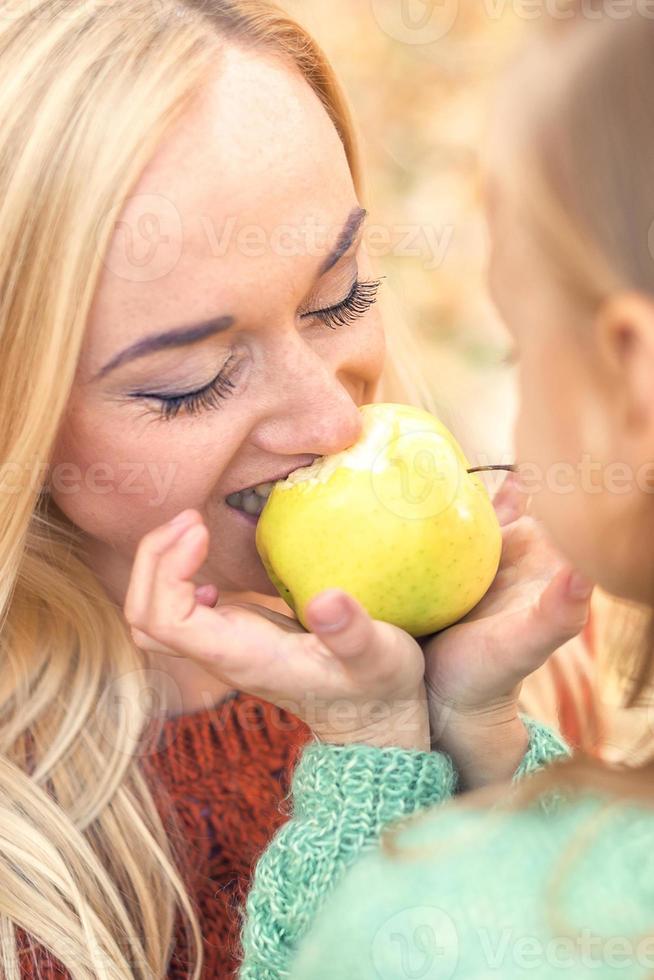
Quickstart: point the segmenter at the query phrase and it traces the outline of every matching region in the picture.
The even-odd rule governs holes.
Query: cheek
[[[68,421],[62,429],[50,466],[49,481],[53,500],[70,521],[90,536],[120,548],[135,546],[145,532],[168,520],[187,507],[194,507],[203,511],[223,467],[221,457],[230,450],[225,441],[190,435],[191,429],[182,423],[151,423],[151,429],[143,419],[135,424],[125,422],[124,413],[105,409],[84,409],[79,405],[69,412]]]
[[[522,357],[519,364],[518,387],[519,398],[515,434],[515,446],[518,459],[533,464],[546,484],[548,475],[555,484],[557,471],[565,472],[577,467],[584,452],[588,450],[588,418],[595,396],[585,364],[576,351],[559,336],[547,331],[542,325],[537,334],[546,336],[546,343],[525,343]],[[593,446],[594,453],[604,447]]]
[[[557,445],[557,426],[553,419],[550,382],[541,372],[533,370],[525,358],[520,365],[518,379],[518,402],[515,429],[515,447],[516,457],[525,473],[537,483],[553,460],[559,456],[561,447]]]
[[[374,308],[369,315],[368,330],[361,358],[366,379],[373,384],[378,382],[383,372],[386,361],[387,349],[386,337],[380,311]]]
[[[541,355],[532,362],[520,362],[520,401],[515,430],[516,457],[520,465],[522,482],[530,497],[530,513],[543,524],[557,548],[571,563],[596,581],[600,579],[607,556],[603,552],[605,537],[602,531],[611,519],[610,502],[600,491],[601,478],[593,461],[598,454],[587,450],[588,434],[581,421],[588,416],[588,390],[584,387],[583,369],[568,357],[558,362]]]
[[[314,344],[313,348],[330,367],[332,371],[357,405],[369,403],[375,400],[386,363],[387,351],[386,337],[379,310],[375,306],[363,318],[336,331],[326,330]],[[384,391],[384,400],[394,400],[387,397]]]

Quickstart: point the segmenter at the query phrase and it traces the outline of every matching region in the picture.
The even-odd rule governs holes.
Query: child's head
[[[651,602],[654,590],[649,543],[654,523],[654,301],[654,21],[634,11],[625,19],[591,16],[585,10],[567,10],[572,19],[555,19],[527,47],[513,69],[498,104],[487,173],[487,210],[491,236],[490,289],[518,347],[521,402],[515,446],[533,499],[533,512],[544,520],[559,545],[579,567],[612,593]]]

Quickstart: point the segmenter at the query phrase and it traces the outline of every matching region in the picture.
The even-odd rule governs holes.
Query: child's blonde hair
[[[82,559],[79,535],[41,490],[38,470],[48,462],[69,399],[89,311],[112,228],[105,216],[118,212],[161,139],[211,73],[220,69],[221,47],[228,41],[271,49],[296,66],[316,92],[339,133],[358,190],[362,186],[356,140],[347,104],[328,61],[311,37],[274,5],[263,0],[117,0],[97,4],[70,0],[31,0],[0,5],[0,30],[0,459],[3,463],[0,514],[0,975],[8,980],[20,978],[16,926],[22,929],[64,966],[75,980],[159,978],[167,973],[176,907],[188,923],[193,978],[201,976],[202,935],[176,858],[138,758],[148,718],[141,689],[149,684],[144,655],[134,647],[123,617]],[[391,357],[382,387],[384,399],[413,399],[405,384],[411,372]]]

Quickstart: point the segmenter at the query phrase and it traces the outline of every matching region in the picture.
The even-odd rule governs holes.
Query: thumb
[[[506,621],[503,636],[504,642],[515,642],[515,638],[520,638],[521,663],[517,668],[520,680],[524,678],[526,671],[531,672],[541,666],[554,651],[581,632],[588,619],[593,584],[566,565],[554,576],[535,603],[513,614]]]
[[[534,612],[534,621],[546,635],[548,631],[556,642],[554,649],[581,632],[587,621],[590,608],[590,601],[593,590],[593,583],[580,573],[565,565],[553,578],[542,594]]]
[[[339,659],[353,661],[368,654],[373,645],[374,631],[374,623],[365,609],[351,596],[339,589],[326,589],[312,598],[305,609],[305,615],[310,631],[318,635],[322,643]]]

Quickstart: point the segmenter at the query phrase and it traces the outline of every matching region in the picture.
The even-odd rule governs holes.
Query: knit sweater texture
[[[204,946],[203,979],[236,977],[260,980],[291,976],[296,953],[331,906],[331,893],[350,880],[347,870],[377,846],[381,833],[398,819],[448,801],[457,790],[457,774],[449,757],[441,753],[321,745],[299,719],[259,699],[238,693],[217,706],[166,720],[157,748],[142,761],[200,921]],[[523,716],[531,734],[528,752],[514,778],[518,779],[569,749],[550,729]],[[21,977],[70,980],[70,974],[30,937],[19,931]],[[349,972],[350,953],[346,942],[339,966],[340,949],[330,949],[321,974],[313,963],[297,975],[305,980],[367,976],[366,971]],[[167,980],[181,980],[190,976],[185,931],[179,918]],[[356,900],[361,909],[371,905],[368,893]],[[245,907],[248,915],[242,939],[240,934]],[[413,974],[392,973],[401,980]],[[251,893],[252,874],[259,861]]]
[[[239,980],[410,980],[448,980],[456,974],[441,971],[436,954],[442,928],[465,938],[467,916],[479,906],[493,919],[494,904],[483,897],[487,889],[502,894],[502,883],[510,878],[517,900],[516,915],[533,887],[529,862],[524,860],[518,837],[513,852],[487,850],[485,865],[480,873],[473,837],[456,850],[456,862],[449,857],[466,817],[459,817],[459,809],[446,805],[457,791],[458,775],[448,754],[356,745],[337,746],[311,742],[304,748],[292,782],[292,817],[277,833],[257,866],[247,901],[247,917],[243,937],[245,955]],[[529,734],[528,751],[511,779],[514,784],[556,759],[571,755],[567,744],[547,726],[521,714]],[[380,838],[394,825],[418,814],[428,818],[417,857],[397,862],[380,851]],[[561,802],[558,793],[547,793],[538,805],[544,822]],[[485,965],[481,972],[457,974],[461,978],[494,976]],[[412,962],[404,947],[413,941],[418,947]],[[456,871],[457,892],[446,875]]]
[[[503,809],[501,800],[484,808],[451,800],[457,779],[449,758],[441,754],[355,746],[343,748],[311,743],[304,748],[292,784],[293,816],[278,832],[260,860],[249,896],[241,980],[501,980],[562,980],[641,980],[654,974],[654,807],[595,791],[550,788],[521,810]],[[553,731],[523,715],[530,734],[529,751],[513,777],[513,783],[570,752],[567,746]]]

